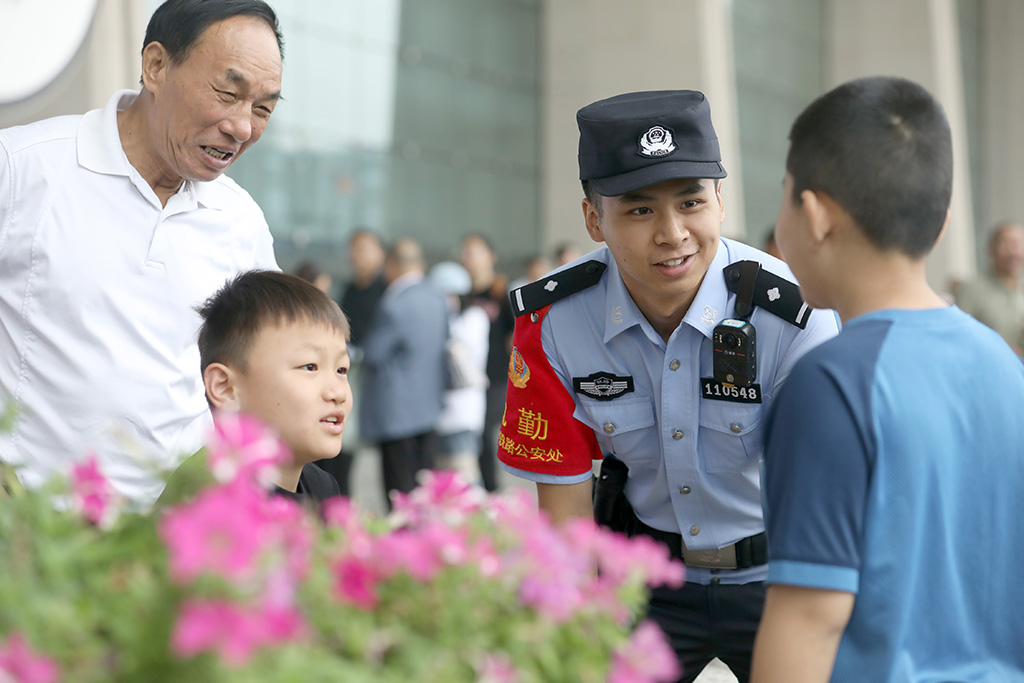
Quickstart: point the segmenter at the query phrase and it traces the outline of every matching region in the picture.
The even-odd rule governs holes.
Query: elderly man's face
[[[181,64],[167,63],[151,87],[156,101],[153,145],[156,149],[165,177],[207,181],[217,178],[246,150],[262,136],[280,94],[281,84],[281,56],[273,30],[263,20],[246,16],[237,16],[213,24],[204,31],[185,60]]]

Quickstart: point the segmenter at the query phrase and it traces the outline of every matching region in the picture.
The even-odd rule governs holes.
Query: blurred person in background
[[[780,260],[785,261],[784,257],[776,242],[775,231],[775,227],[773,223],[768,229],[763,245],[762,250],[766,253]]]
[[[550,260],[542,254],[537,254],[526,259],[523,264],[523,271],[520,277],[513,281],[509,286],[510,291],[541,278],[552,270],[552,265]]]
[[[387,285],[384,274],[385,251],[377,235],[367,230],[358,230],[349,238],[348,253],[349,261],[352,271],[352,278],[346,283],[339,303],[352,324],[351,345],[357,347],[361,346]]]
[[[386,290],[364,340],[362,389],[359,419],[361,438],[378,444],[381,452],[382,476],[386,500],[390,510],[390,495],[393,491],[408,493],[416,487],[416,472],[432,468],[432,442],[434,429],[442,410],[445,388],[445,348],[448,337],[448,306],[443,294],[425,279],[425,262],[420,245],[412,239],[400,239],[387,251],[385,259]]]
[[[563,242],[557,246],[554,253],[555,261],[555,267],[561,267],[573,261],[584,254],[577,244],[573,242]]]
[[[351,328],[349,379],[353,386],[359,386],[362,370],[362,344],[376,312],[386,287],[384,272],[385,253],[377,234],[366,230],[357,230],[350,236],[348,244],[348,256],[353,276],[345,283],[339,304],[349,320]],[[359,414],[362,402],[354,402],[350,411],[349,426],[342,450],[335,458],[316,463],[337,478],[343,495],[350,496],[350,479],[356,453],[360,447]]]
[[[449,307],[449,346],[450,362],[457,361],[462,386],[448,388],[445,394],[443,410],[436,427],[436,445],[434,466],[439,469],[453,469],[461,473],[472,483],[481,484],[479,460],[486,408],[488,341],[491,325],[487,314],[481,307],[473,305],[463,307],[461,297],[469,293],[472,279],[464,267],[454,262],[442,262],[432,267],[427,278],[446,295]]]
[[[223,173],[262,136],[281,95],[282,40],[275,12],[261,0],[168,0],[150,17],[141,54],[141,89],[114,92],[103,109],[76,116],[64,116],[0,131],[0,404],[15,401],[21,410],[12,432],[0,435],[0,459],[16,467],[23,484],[35,488],[56,475],[66,474],[72,462],[90,451],[98,454],[103,472],[119,493],[144,508],[154,502],[164,486],[162,474],[199,449],[210,425],[195,339],[201,320],[195,309],[233,275],[252,268],[277,269],[272,238],[261,210],[246,192]]]
[[[1024,355],[1024,227],[1017,223],[1005,222],[996,226],[991,233],[989,244],[990,269],[972,280],[961,284],[955,290],[955,301],[957,306],[1001,335],[1018,355]]]
[[[325,294],[329,294],[333,283],[331,275],[323,270],[312,260],[305,260],[295,267],[294,275],[312,284]]]
[[[463,299],[463,307],[479,306],[487,313],[490,323],[487,375],[489,379],[485,425],[479,459],[479,465],[484,486],[487,491],[493,492],[498,490],[498,467],[497,463],[498,433],[504,408],[505,388],[511,338],[514,322],[507,292],[507,278],[496,271],[497,257],[491,243],[484,235],[470,234],[463,238],[460,254],[461,265],[469,272],[472,282],[472,289]]]

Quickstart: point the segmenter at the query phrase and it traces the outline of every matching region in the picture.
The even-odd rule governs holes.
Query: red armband
[[[535,311],[536,319],[531,315],[517,318],[509,364],[506,402],[499,439],[498,456],[501,462],[518,469],[552,475],[578,475],[592,470],[592,459],[600,459],[602,455],[592,428],[574,418],[575,402],[551,366],[544,351],[541,338],[542,323],[551,306]]]

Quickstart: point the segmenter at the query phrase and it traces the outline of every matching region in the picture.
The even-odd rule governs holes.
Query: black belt
[[[767,538],[765,531],[740,540],[731,546],[715,551],[687,551],[687,554],[702,555],[700,554],[718,555],[724,551],[735,551],[735,567],[730,557],[725,563],[712,561],[706,562],[686,562],[690,566],[717,568],[730,568],[743,569],[766,564],[768,560]],[[626,530],[629,536],[643,535],[648,536],[668,547],[672,557],[684,558],[684,545],[680,534],[659,530],[649,526],[635,517],[631,528]]]

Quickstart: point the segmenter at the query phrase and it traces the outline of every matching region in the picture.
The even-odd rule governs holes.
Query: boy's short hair
[[[880,250],[897,250],[916,259],[929,253],[941,233],[951,199],[953,170],[950,128],[940,104],[920,85],[898,77],[872,77],[849,81],[818,98],[801,113],[792,126],[786,168],[793,179],[793,201],[799,205],[801,191],[808,190],[824,192],[848,212],[871,243]]]
[[[321,324],[338,332],[348,340],[350,332],[348,320],[336,302],[315,286],[296,276],[269,270],[251,270],[242,273],[230,280],[197,310],[203,319],[198,338],[202,372],[214,361],[245,370],[250,345],[263,327],[303,321]]]

